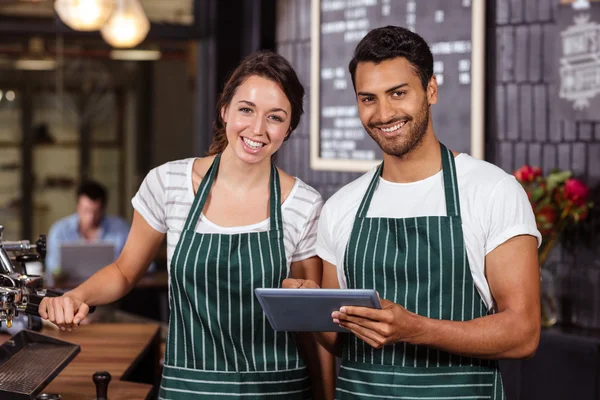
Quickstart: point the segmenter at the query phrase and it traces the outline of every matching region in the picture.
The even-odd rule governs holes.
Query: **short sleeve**
[[[168,164],[164,164],[153,169],[147,174],[138,191],[131,201],[134,208],[146,221],[151,227],[159,232],[163,233],[167,233],[166,214],[166,181]]]
[[[532,207],[526,194],[523,188],[513,176],[508,176],[499,182],[494,188],[489,198],[490,200],[487,207],[482,225],[487,227],[485,250],[486,255],[500,245],[513,237],[520,235],[530,235],[536,237],[538,244],[538,248],[541,243],[541,235],[537,229],[535,218]]]
[[[304,226],[299,237],[299,240],[293,255],[292,256],[292,262],[304,260],[316,255],[316,250],[315,250],[317,235],[317,226],[323,204],[323,200],[320,195],[316,194],[315,199],[310,209],[308,217],[306,218]]]
[[[317,236],[316,251],[318,256],[325,261],[326,261],[333,265],[337,265],[335,246],[329,226],[329,207],[326,203],[322,210],[318,225]]]

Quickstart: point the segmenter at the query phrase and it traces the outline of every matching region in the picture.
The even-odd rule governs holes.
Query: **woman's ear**
[[[223,106],[220,111],[220,116],[224,123],[227,123],[226,114],[227,116],[227,107],[225,106]]]

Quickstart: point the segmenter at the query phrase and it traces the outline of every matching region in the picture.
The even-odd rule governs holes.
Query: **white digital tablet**
[[[324,332],[347,332],[347,330],[334,323],[331,316],[332,312],[338,310],[343,306],[360,306],[381,309],[380,301],[375,290],[371,289],[294,289],[272,288],[256,288],[255,293],[274,331],[290,331],[299,332],[303,331]]]

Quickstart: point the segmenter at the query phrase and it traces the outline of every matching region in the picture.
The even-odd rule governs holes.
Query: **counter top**
[[[44,388],[43,393],[57,393],[61,395],[63,400],[91,400],[96,398],[95,386],[92,380],[93,374],[97,371],[107,371],[111,374],[112,379],[108,387],[108,395],[111,400],[122,400],[145,399],[151,394],[152,385],[126,381],[136,375],[136,369],[143,363],[145,368],[150,367],[150,374],[157,378],[160,353],[160,335],[159,324],[127,324],[119,323],[103,324],[99,323],[82,326],[71,332],[45,327],[40,333],[62,340],[81,345],[81,351],[49,385]],[[0,345],[9,339],[10,335],[0,333]],[[148,356],[151,362],[147,365]]]

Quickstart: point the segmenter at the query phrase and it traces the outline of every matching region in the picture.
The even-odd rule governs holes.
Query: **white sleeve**
[[[131,201],[134,208],[148,223],[151,227],[159,232],[163,233],[167,233],[166,214],[166,181],[168,164],[164,164],[153,169],[147,174],[138,191]]]
[[[293,255],[292,256],[292,262],[304,260],[316,255],[315,244],[316,246],[317,228],[317,222],[318,222],[323,204],[323,198],[319,195],[315,200],[311,207],[310,213],[306,219],[305,224],[300,235],[299,240]]]
[[[523,188],[513,176],[508,176],[498,183],[494,188],[490,196],[490,201],[487,205],[487,209],[483,216],[482,226],[487,227],[486,233],[485,254],[488,254],[501,244],[513,237],[520,235],[530,235],[536,237],[538,242],[538,247],[541,243],[541,235],[537,229],[535,218],[532,207],[526,194]]]
[[[319,219],[316,246],[316,252],[319,257],[333,265],[337,265],[335,244],[329,226],[330,211],[329,210],[328,203],[326,203],[321,212],[321,216]]]

